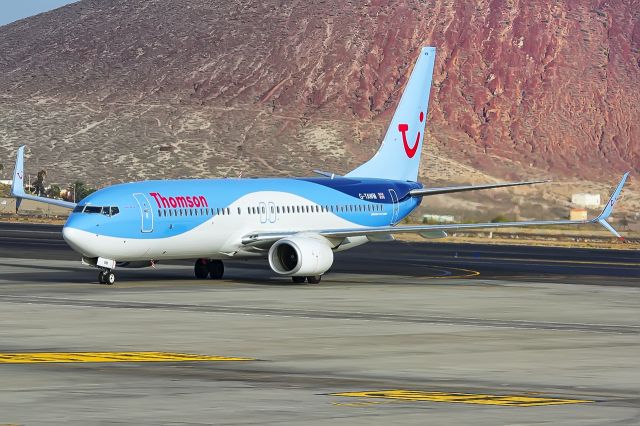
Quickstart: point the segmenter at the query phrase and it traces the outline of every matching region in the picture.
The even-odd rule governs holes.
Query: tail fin
[[[421,51],[380,148],[373,158],[346,175],[348,177],[364,177],[411,181],[417,180],[425,128],[435,57],[435,47],[423,47]]]
[[[66,201],[32,195],[25,192],[24,187],[24,155],[25,145],[23,145],[18,148],[11,189],[11,195],[16,198],[16,214],[23,199],[36,201],[54,205],[66,208],[73,209],[77,204]]]
[[[16,160],[13,177],[11,189],[11,195],[16,198],[16,213],[18,212],[22,199],[25,194],[24,187],[24,153],[25,145],[19,146],[16,156]]]

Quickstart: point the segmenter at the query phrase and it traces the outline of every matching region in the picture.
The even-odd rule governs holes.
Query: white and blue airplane
[[[432,195],[540,183],[536,181],[438,188],[425,188],[417,181],[435,57],[435,47],[423,47],[420,53],[380,148],[370,160],[343,176],[317,171],[321,178],[205,179],[155,180],[114,185],[99,190],[76,203],[31,195],[24,191],[24,145],[18,149],[12,187],[17,209],[22,199],[34,200],[73,209],[62,231],[64,240],[81,255],[83,263],[99,268],[99,281],[104,284],[114,284],[116,267],[140,267],[171,259],[195,259],[195,277],[220,279],[224,272],[223,259],[266,257],[272,270],[282,276],[289,276],[297,283],[317,283],[334,262],[334,253],[352,248],[368,242],[390,240],[398,233],[418,233],[427,238],[447,237],[446,231],[475,228],[481,228],[598,223],[620,238],[619,234],[606,222],[628,176],[624,175],[601,214],[592,220],[578,221],[565,220],[411,226],[395,226],[419,205],[424,197]]]

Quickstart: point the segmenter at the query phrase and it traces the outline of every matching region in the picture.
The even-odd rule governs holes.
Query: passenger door
[[[135,193],[133,195],[137,202],[140,208],[141,216],[142,220],[141,225],[141,232],[148,233],[153,231],[153,214],[150,203],[145,195],[141,193]]]

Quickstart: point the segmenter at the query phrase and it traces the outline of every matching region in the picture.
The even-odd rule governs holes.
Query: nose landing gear
[[[106,269],[108,270],[101,270],[99,273],[98,279],[101,284],[112,285],[115,283],[115,275],[113,271]]]
[[[198,279],[206,279],[208,276],[212,279],[221,279],[224,274],[224,265],[222,261],[218,260],[199,259],[195,261],[194,269],[195,277]]]

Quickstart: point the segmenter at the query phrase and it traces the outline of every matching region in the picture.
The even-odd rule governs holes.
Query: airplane
[[[343,176],[317,170],[319,177],[271,178],[150,180],[113,185],[99,190],[76,203],[32,195],[24,191],[24,145],[18,148],[11,192],[16,199],[16,212],[23,198],[69,208],[71,212],[62,230],[64,241],[82,256],[82,263],[99,269],[99,283],[113,285],[116,279],[114,270],[119,267],[143,267],[171,259],[195,259],[194,272],[196,279],[221,279],[224,273],[224,260],[254,257],[267,258],[270,267],[277,275],[290,277],[294,283],[318,283],[334,262],[334,253],[350,249],[372,241],[386,241],[401,233],[417,233],[426,238],[444,238],[451,230],[550,225],[572,225],[598,223],[618,237],[622,238],[606,220],[611,214],[629,173],[625,173],[602,212],[592,220],[566,220],[398,226],[399,222],[420,205],[424,197],[441,194],[543,183],[548,181],[530,181],[436,188],[426,188],[417,182],[436,52],[434,47],[422,47],[379,150],[371,159]]]

